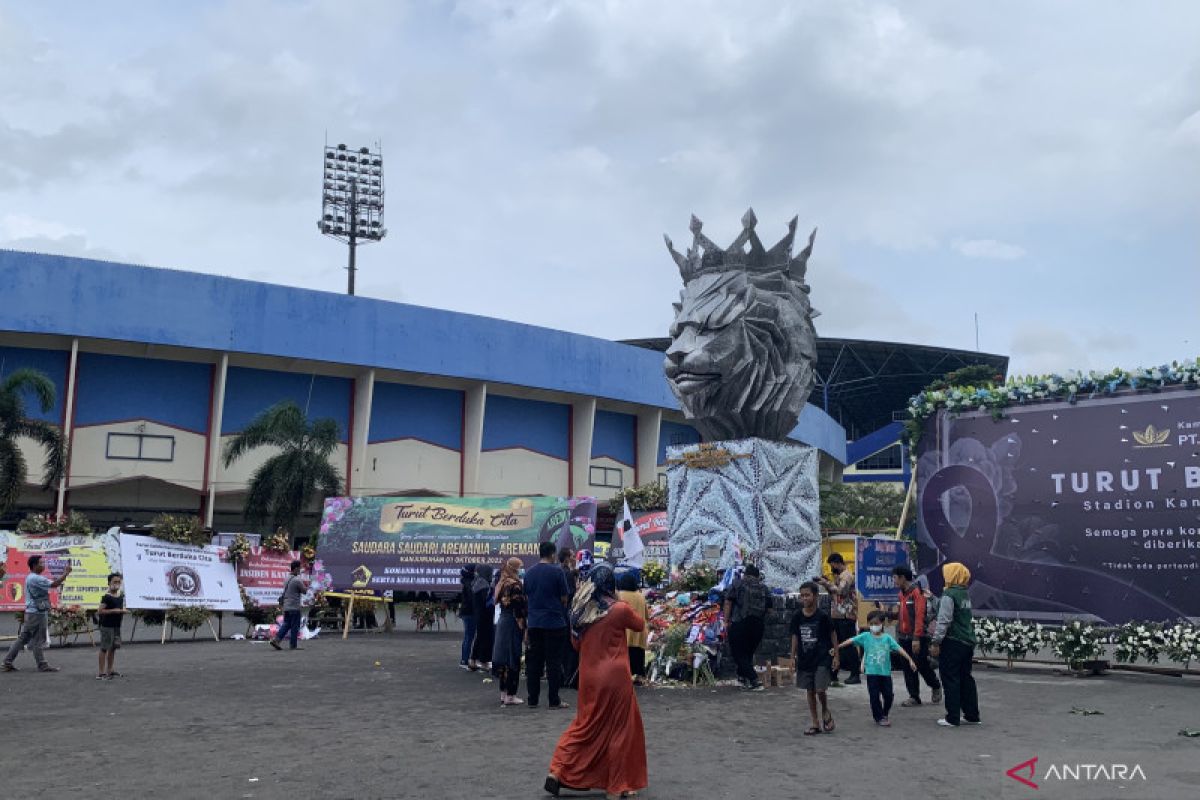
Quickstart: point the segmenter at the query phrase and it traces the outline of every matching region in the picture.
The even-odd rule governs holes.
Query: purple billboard
[[[971,602],[980,611],[1049,619],[1088,614],[1110,623],[1200,617],[1200,393],[1181,390],[1098,398],[1074,404],[1059,402],[1009,408],[999,421],[985,412],[950,415],[943,412],[928,421],[920,444],[917,477],[919,561],[935,589],[940,590],[941,564],[953,560],[964,564],[972,571]]]

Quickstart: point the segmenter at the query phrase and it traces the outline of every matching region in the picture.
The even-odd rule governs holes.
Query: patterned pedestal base
[[[739,547],[746,562],[758,563],[769,586],[795,591],[800,583],[820,573],[820,533],[818,479],[818,452],[814,448],[793,443],[753,439],[668,447],[668,516],[672,567],[683,567],[703,560],[724,569],[738,562]]]

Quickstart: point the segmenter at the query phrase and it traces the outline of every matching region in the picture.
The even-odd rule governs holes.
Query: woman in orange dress
[[[606,563],[593,568],[577,592],[571,611],[573,643],[580,653],[579,688],[576,717],[559,739],[544,786],[547,792],[557,797],[561,788],[580,790],[603,789],[610,800],[633,795],[648,784],[644,731],[630,671],[626,630],[642,631],[646,623],[625,603],[617,600],[613,571]]]

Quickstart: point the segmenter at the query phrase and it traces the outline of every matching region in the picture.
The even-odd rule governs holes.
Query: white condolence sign
[[[155,538],[126,534],[121,534],[121,549],[127,607],[135,609],[167,609],[178,606],[201,606],[216,610],[239,611],[243,609],[234,566],[222,557],[222,549],[215,546],[202,547],[165,542]]]

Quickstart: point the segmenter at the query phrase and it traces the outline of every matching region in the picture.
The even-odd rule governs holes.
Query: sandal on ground
[[[916,698],[912,698],[910,697],[902,702],[900,705],[903,707],[913,707],[922,705],[922,701]]]
[[[808,736],[817,735],[822,733],[822,729],[816,726],[811,726],[803,731],[803,735]]]
[[[832,713],[826,708],[823,713],[823,728],[825,733],[832,733],[835,729],[835,722]]]
[[[547,707],[553,710],[566,709],[570,708],[569,704],[564,702],[560,702],[560,703],[556,705],[551,705]]]
[[[12,672],[19,671],[17,667],[9,663],[3,663],[0,667],[0,671],[5,672]]]

